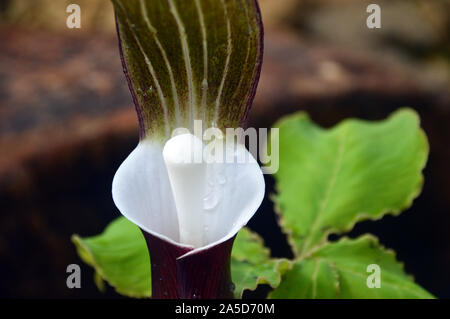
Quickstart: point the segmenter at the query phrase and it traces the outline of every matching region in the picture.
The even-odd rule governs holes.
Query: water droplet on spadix
[[[219,201],[219,197],[214,188],[213,189],[203,200],[203,208],[206,210],[212,210],[217,206]]]
[[[203,148],[203,144],[201,140],[192,134],[181,134],[171,138],[166,143],[163,150],[163,156],[172,190],[178,217],[180,242],[184,244],[188,244],[199,248],[203,243],[203,226],[205,225],[204,216],[203,200],[205,195],[206,169],[207,171],[206,162],[201,161],[201,157]],[[200,161],[196,161],[198,156]]]
[[[223,185],[225,184],[227,180],[226,179],[225,175],[223,174],[218,174],[217,176],[217,180],[218,184]]]
[[[207,185],[207,194],[203,200],[203,209],[210,211],[217,207],[220,201],[223,194],[223,188],[227,181],[226,177],[222,171],[221,167],[219,172],[217,167],[214,167],[208,178]]]

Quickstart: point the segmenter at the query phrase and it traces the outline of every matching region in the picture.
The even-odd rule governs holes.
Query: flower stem
[[[157,299],[230,299],[234,297],[230,266],[231,251],[235,237],[233,237],[224,242],[206,249],[195,249],[175,244],[150,234],[142,230],[149,250],[151,262],[152,286],[152,298]]]

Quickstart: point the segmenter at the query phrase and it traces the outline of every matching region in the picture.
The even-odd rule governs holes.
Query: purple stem
[[[210,248],[193,253],[183,257],[187,253],[193,249],[174,244],[141,230],[146,240],[147,246],[149,250],[151,262],[152,286],[152,298],[158,299],[232,299],[234,287],[231,278],[230,264],[231,252],[235,237],[233,237],[226,241]]]

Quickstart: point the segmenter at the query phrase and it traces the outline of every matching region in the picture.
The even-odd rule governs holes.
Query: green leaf
[[[313,299],[317,298],[324,299],[334,299],[339,297],[339,285],[336,271],[326,260],[316,259],[307,259],[300,261],[294,261],[293,264],[292,269],[283,276],[280,285],[273,291],[269,295],[270,298],[281,299]]]
[[[104,289],[103,280],[115,287],[118,292],[124,295],[134,297],[151,297],[151,285],[150,262],[148,251],[145,241],[138,227],[123,217],[119,217],[108,226],[102,234],[94,237],[84,238],[74,235],[72,239],[82,260],[94,268],[96,272],[94,279],[100,290]],[[235,287],[236,298],[240,298],[245,289],[255,289],[259,284],[265,283],[275,287],[280,283],[282,273],[290,268],[290,262],[283,259],[278,260],[270,259],[269,250],[264,246],[261,237],[247,229],[243,228],[239,233],[233,247],[231,262],[232,276]]]
[[[281,280],[281,275],[291,267],[291,262],[285,259],[271,259],[269,250],[264,245],[262,240],[257,234],[252,232],[248,228],[243,228],[239,233],[236,239],[233,247],[231,263],[232,280],[235,285],[235,294],[236,298],[242,298],[243,290],[255,290],[259,284],[267,284],[274,288],[278,286]]]
[[[426,163],[428,152],[426,136],[420,128],[419,119],[416,113],[409,109],[403,109],[396,112],[384,121],[372,122],[352,119],[344,121],[332,129],[323,129],[314,124],[305,113],[299,113],[281,120],[277,125],[280,129],[280,167],[276,175],[278,193],[275,199],[277,209],[281,216],[280,222],[297,256],[305,256],[310,250],[326,241],[328,235],[332,233],[341,233],[351,230],[356,222],[367,219],[378,219],[389,213],[396,215],[411,205],[413,200],[420,192],[423,181],[422,171]]]
[[[333,298],[365,298],[369,299],[376,298],[403,298],[407,299],[418,298],[434,298],[431,294],[416,284],[411,277],[405,274],[402,263],[397,262],[393,251],[384,249],[373,236],[365,235],[355,240],[346,238],[334,243],[328,243],[318,249],[305,259],[296,260],[292,269],[285,274],[280,285],[270,294],[270,298],[318,298],[322,299]],[[368,271],[368,266],[376,263],[380,268],[380,288],[369,288],[367,283],[369,276],[373,275],[373,271]]]
[[[262,24],[256,0],[163,0],[159,1],[143,0],[112,0],[115,10],[124,68],[136,106],[143,135],[152,135],[152,138],[166,137],[172,129],[179,127],[191,128],[195,119],[204,120],[209,127],[215,123],[218,128],[236,127],[241,125],[252,102],[262,62]]]
[[[79,255],[84,262],[93,267],[96,273],[94,279],[97,286],[102,290],[103,280],[107,280],[110,285],[115,287],[116,291],[121,294],[132,297],[150,297],[151,293],[150,260],[144,237],[138,227],[123,217],[120,217],[111,223],[102,234],[92,237],[86,238],[82,238],[76,235],[72,236],[72,240],[76,247]]]

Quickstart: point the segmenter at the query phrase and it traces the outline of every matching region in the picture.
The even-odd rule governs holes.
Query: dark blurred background
[[[95,287],[92,269],[80,261],[70,240],[72,233],[89,236],[100,233],[108,223],[120,215],[111,198],[111,184],[114,172],[138,142],[137,120],[120,64],[111,3],[106,0],[0,0],[0,297],[41,298],[102,298],[120,297],[110,286],[103,294]],[[450,31],[450,0],[421,0],[373,1],[382,7],[382,28],[369,30],[366,26],[368,0],[260,0],[266,30],[264,63],[258,91],[250,117],[250,126],[270,127],[281,115],[305,109],[317,123],[329,127],[347,117],[380,119],[402,106],[410,106],[418,111],[431,145],[423,192],[412,207],[397,218],[388,216],[377,222],[364,222],[356,226],[349,236],[370,232],[378,236],[384,245],[397,251],[397,257],[422,286],[438,297],[450,299]],[[276,225],[272,202],[267,198],[249,226],[261,234],[275,257],[292,257],[284,237]],[[66,266],[77,262],[82,268],[82,289],[66,288]],[[81,5],[81,29],[68,29],[66,7],[70,2]],[[268,196],[273,190],[273,179],[267,176]]]

